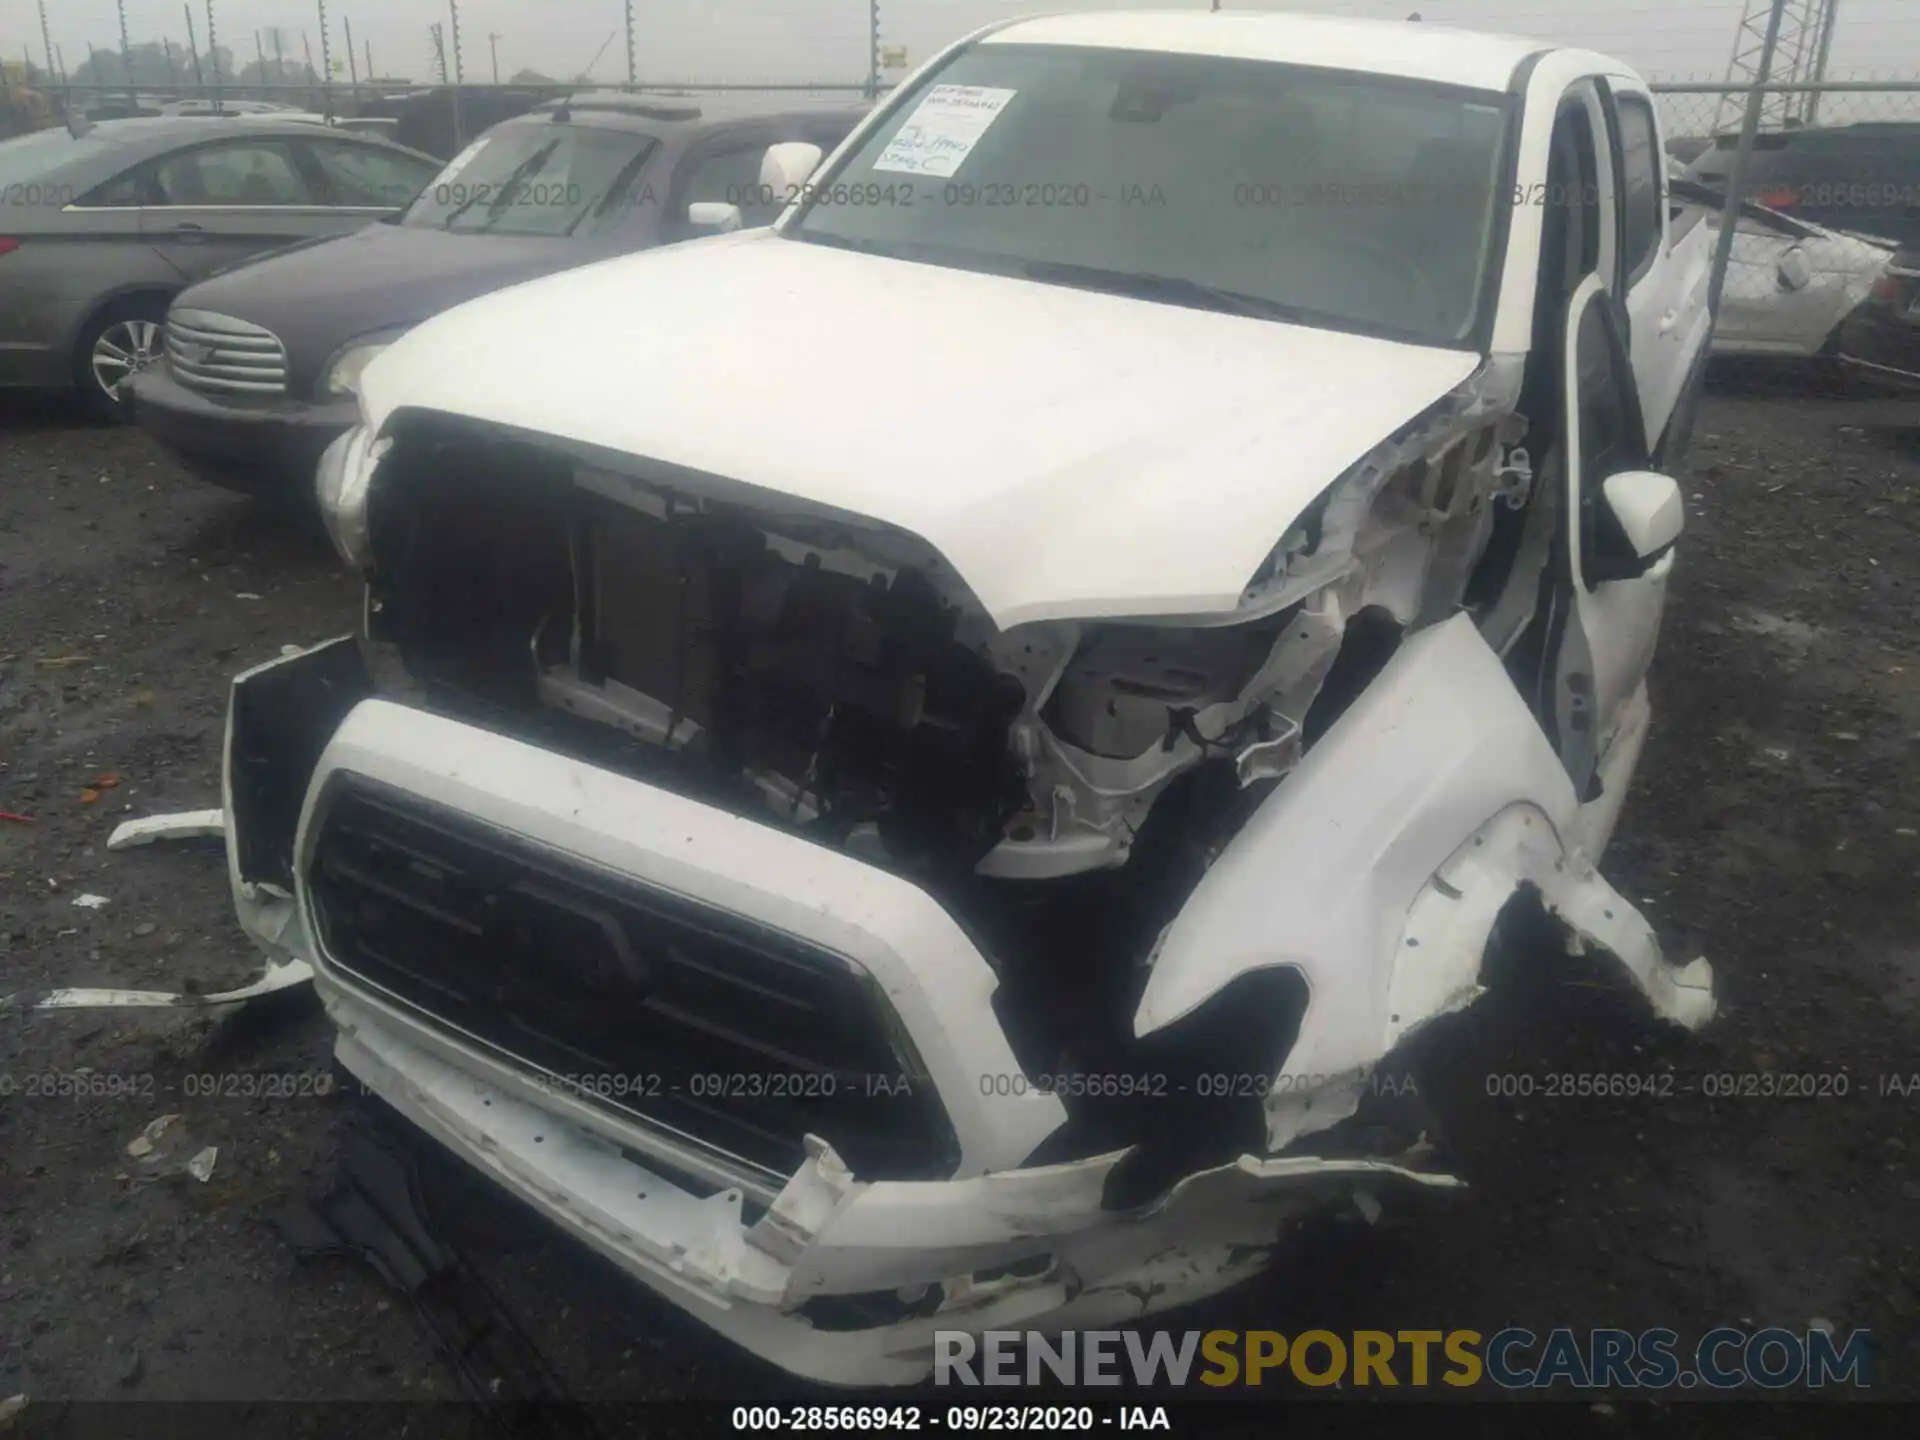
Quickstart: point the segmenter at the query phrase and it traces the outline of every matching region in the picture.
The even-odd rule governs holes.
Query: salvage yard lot
[[[1609,865],[1676,953],[1709,955],[1722,979],[1724,1016],[1695,1040],[1653,1031],[1592,971],[1533,954],[1444,1040],[1429,1078],[1473,1189],[1460,1201],[1411,1217],[1319,1223],[1271,1276],[1162,1328],[1379,1329],[1670,1327],[1689,1339],[1719,1324],[1872,1330],[1877,1396],[1920,1400],[1920,885],[1920,432],[1855,425],[1832,403],[1709,397],[1684,486],[1691,510],[1655,676],[1656,726]],[[138,431],[90,428],[59,412],[13,402],[0,412],[0,807],[34,823],[0,822],[0,995],[65,984],[212,991],[243,983],[260,965],[234,923],[218,851],[185,844],[107,854],[111,826],[132,815],[217,806],[226,682],[234,672],[355,626],[359,592],[323,542],[178,475]],[[401,1297],[349,1259],[295,1262],[271,1221],[325,1175],[349,1101],[297,1080],[265,1094],[259,1075],[326,1073],[328,1027],[297,993],[217,1023],[182,1012],[0,1013],[0,1398],[383,1399],[457,1395],[457,1385]],[[743,1358],[478,1186],[452,1183],[437,1196],[448,1228],[581,1398],[776,1398],[801,1388]],[[218,1147],[210,1179],[145,1178],[124,1147],[162,1113],[180,1113],[186,1153]],[[1562,1098],[1556,1076],[1670,1075],[1652,1096]],[[1750,1074],[1814,1098],[1714,1094]]]

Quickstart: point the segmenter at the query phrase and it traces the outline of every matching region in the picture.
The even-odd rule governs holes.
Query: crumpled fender
[[[1679,969],[1667,964],[1646,918],[1597,874],[1583,848],[1600,805],[1584,814],[1566,771],[1496,655],[1464,614],[1414,634],[1225,850],[1161,938],[1135,1019],[1136,1035],[1154,1032],[1195,1009],[1238,975],[1263,967],[1292,965],[1308,983],[1308,1008],[1268,1103],[1269,1140],[1275,1147],[1351,1115],[1371,1066],[1420,1024],[1476,1000],[1481,959],[1496,916],[1518,887],[1531,882],[1579,938],[1612,952],[1659,1014],[1692,1028],[1713,1012],[1710,970],[1703,958]]]

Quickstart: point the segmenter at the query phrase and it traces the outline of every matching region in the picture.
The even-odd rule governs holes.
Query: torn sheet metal
[[[1371,1068],[1425,1023],[1469,1005],[1479,996],[1479,969],[1496,916],[1521,885],[1531,885],[1577,937],[1610,953],[1659,1017],[1696,1029],[1713,1015],[1712,970],[1702,958],[1677,967],[1664,956],[1650,924],[1594,867],[1590,857],[1617,810],[1616,802],[1582,807],[1559,760],[1470,618],[1460,616],[1407,639],[1376,680],[1243,829],[1200,883],[1159,944],[1136,1017],[1137,1034],[1149,1034],[1191,1012],[1239,975],[1267,966],[1292,966],[1308,979],[1312,1001],[1280,1073],[1323,1078],[1319,1083],[1275,1089],[1268,1104],[1270,1145],[1276,1150],[1352,1115]],[[1608,791],[1624,791],[1628,776],[1610,768],[1603,777]]]
[[[219,837],[224,839],[226,831],[225,814],[221,808],[170,813],[124,822],[115,828],[107,842],[108,851],[117,851],[163,841]]]
[[[304,959],[268,964],[260,976],[244,987],[208,994],[104,988],[61,988],[36,997],[18,994],[0,999],[0,1008],[39,1011],[109,1008],[200,1008],[239,1003],[312,982],[313,971]]]

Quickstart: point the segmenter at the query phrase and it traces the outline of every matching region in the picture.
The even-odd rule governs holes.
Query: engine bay
[[[778,510],[595,468],[553,451],[455,426],[407,432],[384,464],[369,512],[376,561],[368,601],[369,634],[397,660],[388,669],[425,704],[549,742],[932,884],[973,876],[1042,881],[1125,866],[1157,798],[1194,767],[1219,768],[1240,788],[1283,775],[1297,760],[1309,715],[1352,627],[1351,594],[1317,593],[1235,625],[1050,624],[996,631],[952,569],[916,538],[853,519]]]

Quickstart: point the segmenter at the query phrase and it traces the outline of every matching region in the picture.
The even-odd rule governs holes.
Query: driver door
[[[1579,794],[1592,798],[1597,774],[1629,708],[1638,697],[1653,656],[1673,562],[1671,548],[1649,561],[1641,559],[1622,533],[1602,490],[1609,477],[1650,468],[1622,307],[1595,276],[1589,274],[1573,294],[1563,334],[1563,418],[1566,452],[1563,507],[1551,557],[1545,663],[1536,700]]]

